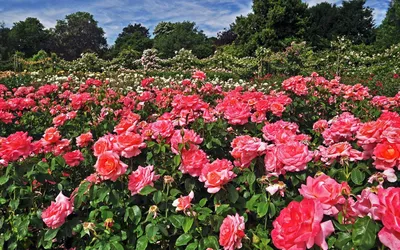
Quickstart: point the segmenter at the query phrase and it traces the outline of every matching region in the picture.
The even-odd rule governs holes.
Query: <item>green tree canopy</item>
[[[364,43],[365,44],[372,44],[375,40],[374,24],[372,10],[371,8],[365,6],[366,0],[350,0],[348,1],[343,1],[342,5],[339,9],[339,20],[337,26],[337,32],[340,36],[344,36],[352,41],[353,43],[358,44]]]
[[[54,32],[54,40],[57,44],[56,49],[57,53],[67,60],[72,60],[78,58],[83,52],[94,52],[100,55],[108,45],[104,36],[104,32],[102,28],[98,26],[98,22],[94,20],[93,15],[86,12],[76,12],[65,17],[65,20],[58,20]]]
[[[307,5],[300,0],[253,0],[253,12],[246,16],[242,16],[238,17],[233,25],[233,30],[238,36],[235,42],[241,49],[245,55],[254,55],[255,51],[257,47],[268,47],[277,50],[287,45],[292,40],[298,38],[302,39],[307,25]]]
[[[199,58],[204,58],[210,56],[213,52],[212,43],[202,31],[197,29],[194,22],[184,21],[186,22],[179,22],[175,23],[167,22],[162,22],[158,24],[155,28],[154,33],[155,36],[154,41],[154,47],[159,51],[161,58],[167,58],[175,56],[175,51],[178,51],[183,48],[188,50],[192,50],[192,53]]]
[[[10,52],[9,45],[8,37],[9,35],[10,29],[6,27],[5,26],[4,22],[2,23],[0,23],[0,61],[8,59],[9,55],[7,54]]]
[[[385,48],[389,47],[394,44],[400,43],[400,0],[392,0],[391,2],[385,18],[380,26],[377,31],[377,45],[380,47]]]
[[[140,24],[130,24],[123,29],[123,30],[118,36],[115,42],[114,49],[116,54],[118,54],[124,50],[133,50],[137,51],[141,53],[146,49],[152,48],[152,41],[150,38],[149,30],[145,27]]]
[[[30,57],[35,54],[40,50],[44,48],[45,43],[49,36],[49,32],[44,29],[43,25],[37,18],[29,17],[22,21],[15,23],[8,35],[9,39],[9,45],[13,51],[17,51],[24,52],[25,56]]]

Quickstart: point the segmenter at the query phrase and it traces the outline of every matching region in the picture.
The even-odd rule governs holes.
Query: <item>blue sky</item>
[[[0,22],[4,21],[9,28],[13,23],[23,20],[27,17],[36,17],[43,23],[46,28],[54,27],[57,20],[62,19],[68,14],[78,11],[86,11],[92,13],[99,24],[106,32],[107,39],[109,44],[113,44],[115,39],[125,26],[131,23],[142,23],[151,30],[161,21],[169,21],[173,22],[189,20],[195,21],[199,28],[203,30],[208,36],[215,36],[217,32],[226,27],[235,20],[235,16],[245,15],[251,11],[251,0],[87,0],[85,1],[73,0],[0,0]],[[386,13],[390,0],[367,0],[367,5],[374,8],[374,16],[376,24],[380,24]],[[324,1],[324,0],[302,0],[311,6]],[[337,0],[325,0],[326,2],[339,4],[343,1]]]

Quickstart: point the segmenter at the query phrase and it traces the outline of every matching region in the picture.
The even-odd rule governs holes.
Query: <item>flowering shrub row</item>
[[[61,84],[48,84],[40,87],[26,86],[12,89],[0,84],[0,238],[0,246],[6,249],[215,249],[309,249],[314,247],[344,249],[400,249],[400,188],[396,187],[400,166],[400,93],[394,97],[374,96],[361,84],[352,86],[341,83],[340,78],[328,80],[314,73],[309,77],[297,76],[286,79],[277,89],[266,92],[246,87],[225,88],[208,82],[204,73],[196,70],[191,79],[171,82],[169,87],[158,87],[154,78],[143,78],[140,91],[110,87],[110,82],[90,78],[84,83],[75,82],[71,77]]]

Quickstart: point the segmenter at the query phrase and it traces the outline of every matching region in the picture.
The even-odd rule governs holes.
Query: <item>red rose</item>
[[[83,154],[78,150],[74,150],[76,151],[69,152],[63,155],[64,161],[65,159],[66,164],[72,167],[77,166],[81,163],[80,162],[84,160]]]

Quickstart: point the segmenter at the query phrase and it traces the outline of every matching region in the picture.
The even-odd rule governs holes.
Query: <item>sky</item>
[[[172,22],[185,21],[194,21],[201,30],[208,36],[216,36],[217,32],[229,27],[230,23],[234,22],[236,16],[245,15],[251,12],[252,0],[84,0],[0,0],[0,22],[5,22],[7,27],[12,27],[13,23],[23,20],[27,17],[37,17],[46,28],[50,28],[55,26],[57,20],[61,20],[67,15],[79,11],[85,11],[91,13],[105,31],[108,43],[113,44],[116,38],[123,28],[129,24],[140,23],[152,31],[157,24],[161,21],[168,21]],[[379,25],[385,16],[390,0],[367,0],[366,5],[374,9],[374,13],[375,24]],[[328,2],[340,5],[342,1],[338,0],[302,0],[312,6],[322,2]]]

